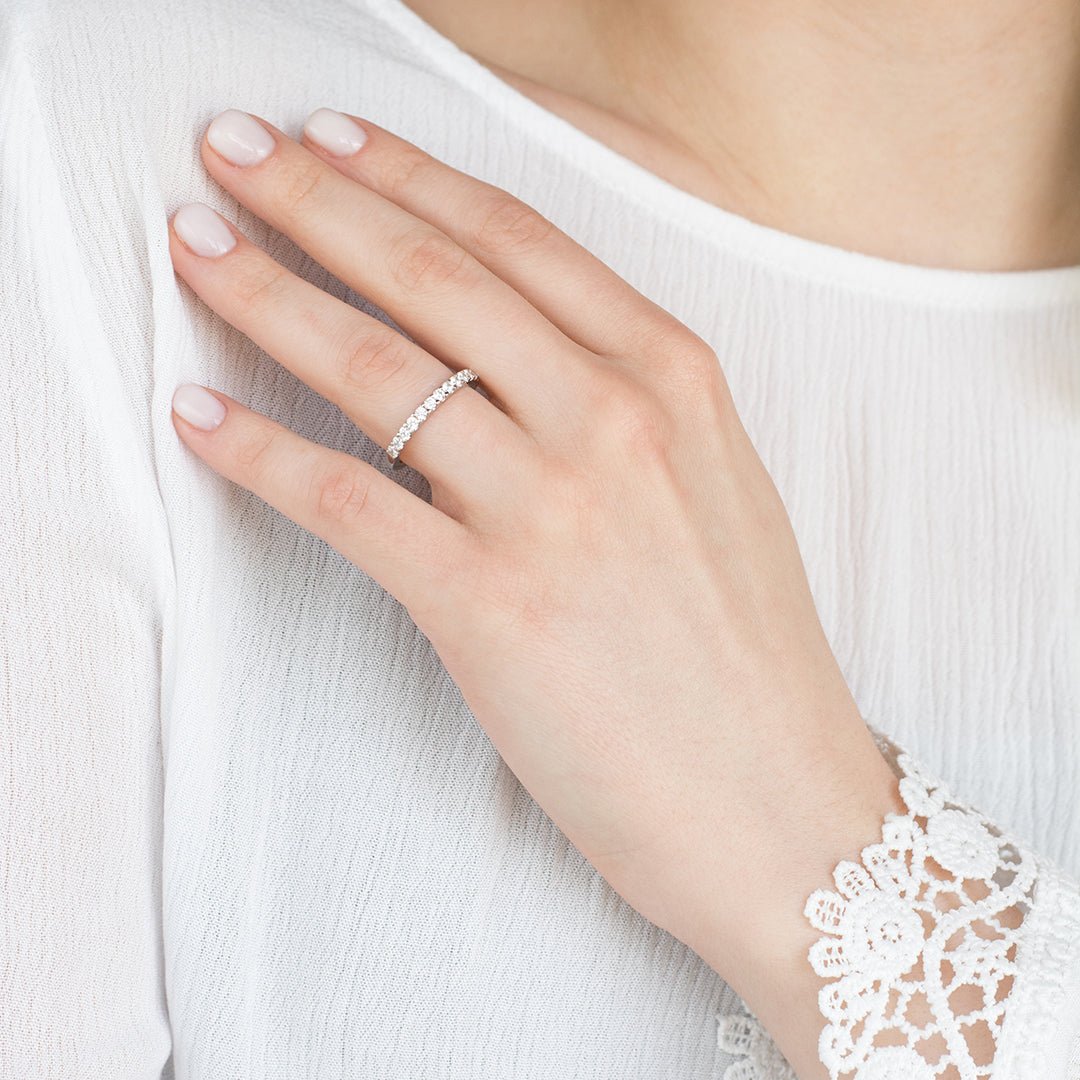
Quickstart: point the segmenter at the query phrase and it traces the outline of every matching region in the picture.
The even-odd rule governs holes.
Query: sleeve
[[[107,234],[90,197],[80,212],[66,174],[81,168],[77,153],[60,173],[41,118],[57,105],[40,91],[24,43],[31,29],[15,4],[0,6],[0,310],[0,706],[0,835],[0,1077],[150,1080],[161,1076],[171,1050],[162,964],[161,879],[162,772],[159,715],[161,636],[170,558],[146,426],[146,390],[130,373],[145,362],[145,343],[106,334],[100,283],[86,264],[86,245]],[[145,284],[136,276],[114,303],[121,312]]]
[[[842,862],[834,869],[834,889],[817,890],[806,903],[805,916],[820,935],[807,959],[824,983],[817,1002],[824,1022],[818,1052],[831,1080],[1080,1080],[1080,885],[958,797],[896,744],[875,731],[877,743],[898,777],[906,814],[890,814],[882,825],[882,842],[862,849],[860,863]],[[719,1017],[719,1046],[738,1060],[725,1073],[725,1080],[795,1080],[795,1075],[757,1019],[750,1014]]]

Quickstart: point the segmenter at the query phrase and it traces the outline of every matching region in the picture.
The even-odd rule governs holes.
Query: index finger
[[[571,339],[598,355],[632,356],[642,341],[672,332],[678,324],[674,317],[636,290],[607,265],[532,208],[504,190],[455,169],[369,121],[324,108],[314,111],[305,124],[303,144],[346,176],[357,181],[416,216],[430,222],[506,282]]]

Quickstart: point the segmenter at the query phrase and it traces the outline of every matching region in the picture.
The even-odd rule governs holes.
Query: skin
[[[479,722],[523,784],[613,887],[642,914],[689,944],[734,987],[768,1028],[802,1080],[819,1080],[817,980],[805,959],[813,934],[801,906],[838,863],[879,838],[882,816],[901,809],[894,778],[875,748],[820,627],[786,511],[736,414],[722,371],[722,356],[507,194],[448,169],[363,119],[369,142],[355,155],[335,159],[306,137],[298,144],[261,117],[275,152],[257,166],[234,167],[203,140],[202,158],[215,181],[389,315],[417,341],[415,346],[285,271],[244,239],[220,258],[199,258],[169,229],[175,270],[207,304],[333,402],[382,446],[430,389],[481,354],[486,399],[465,387],[420,426],[401,456],[431,481],[430,506],[363,461],[313,445],[217,392],[226,417],[210,432],[173,417],[179,437],[209,465],[318,534],[398,598],[436,649]],[[820,2],[519,3],[512,16],[495,2],[420,0],[414,8],[522,92],[683,188],[767,225],[835,245],[923,265],[986,270],[1027,269],[1079,262],[1076,9],[1063,3],[859,6]]]
[[[672,183],[751,220],[813,240],[903,262],[965,270],[1022,270],[1080,264],[1080,6],[1072,0],[910,0],[588,0],[406,0],[408,6],[515,88]]]

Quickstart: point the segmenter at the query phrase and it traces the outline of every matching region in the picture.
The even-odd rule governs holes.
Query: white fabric
[[[696,955],[628,909],[505,770],[427,642],[393,598],[322,542],[204,467],[175,437],[168,403],[178,382],[204,381],[316,440],[385,465],[385,454],[328,404],[211,312],[175,277],[167,252],[167,219],[184,201],[208,201],[288,267],[356,304],[362,301],[210,181],[197,154],[204,127],[225,107],[252,110],[294,136],[320,105],[364,115],[451,163],[520,195],[715,346],[745,425],[788,506],[824,626],[863,713],[990,817],[1074,875],[1080,862],[1080,270],[978,275],[889,264],[762,229],[671,187],[511,90],[393,0],[97,0],[6,0],[0,7],[0,534],[4,934],[0,941],[0,1077],[152,1078],[173,1069],[178,1080],[227,1077],[713,1080],[733,1061],[717,1046],[715,1014],[737,1011],[738,1000]],[[404,469],[399,480],[426,498],[424,478]]]

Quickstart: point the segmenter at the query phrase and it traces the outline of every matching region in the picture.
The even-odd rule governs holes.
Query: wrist
[[[866,741],[846,748],[844,756],[806,765],[799,780],[792,782],[786,804],[765,815],[755,831],[744,839],[743,872],[731,883],[732,852],[722,858],[729,882],[720,890],[713,875],[721,873],[720,864],[712,855],[697,864],[686,891],[687,902],[667,928],[697,952],[733,988],[771,1034],[801,1080],[823,1080],[827,1075],[818,1058],[818,1038],[825,1022],[817,1001],[825,981],[813,971],[808,956],[811,945],[821,937],[803,914],[808,899],[815,890],[833,887],[833,869],[845,859],[858,863],[863,848],[881,841],[883,821],[889,813],[905,813],[897,778],[866,729]]]

